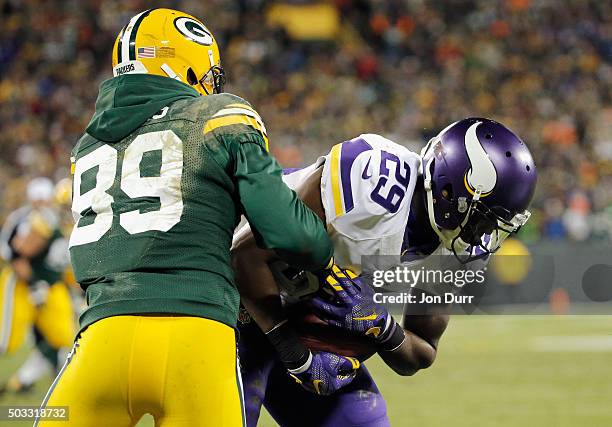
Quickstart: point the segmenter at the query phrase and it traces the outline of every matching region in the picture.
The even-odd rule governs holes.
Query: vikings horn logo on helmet
[[[484,197],[492,193],[497,181],[497,173],[495,167],[478,138],[476,132],[477,127],[483,122],[479,121],[471,125],[466,132],[465,137],[465,146],[470,165],[469,169],[464,176],[464,182],[466,187],[471,194],[475,194],[478,189],[481,193],[480,196]]]

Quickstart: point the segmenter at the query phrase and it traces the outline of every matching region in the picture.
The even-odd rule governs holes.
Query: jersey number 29
[[[74,171],[72,209],[76,222],[70,238],[70,247],[87,244],[97,241],[110,230],[113,222],[113,210],[114,196],[108,192],[119,177],[120,188],[130,199],[128,210],[124,208],[119,215],[119,225],[130,234],[135,234],[150,231],[167,231],[179,222],[183,211],[183,203],[181,185],[183,166],[183,142],[171,129],[138,135],[126,148],[121,166],[121,175],[117,178],[118,160],[118,151],[110,145],[103,145],[77,160]],[[161,168],[158,176],[142,176],[141,167],[145,154],[161,150]],[[96,168],[95,186],[81,194],[82,180],[84,175],[94,172]],[[151,198],[159,201],[157,210],[143,209]],[[87,219],[93,216],[93,221]]]
[[[409,184],[410,176],[410,169],[407,162],[403,162],[395,154],[384,151],[381,152],[380,178],[370,196],[373,201],[392,213],[397,212],[405,195],[405,192]],[[395,180],[398,184],[392,184],[393,181],[389,182],[390,178],[390,171],[387,163],[395,164]],[[402,175],[402,166],[404,170],[404,175]],[[383,193],[386,191],[386,195]]]

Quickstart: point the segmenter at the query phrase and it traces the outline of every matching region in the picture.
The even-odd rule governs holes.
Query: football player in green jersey
[[[69,406],[69,420],[59,425],[90,426],[132,426],[146,413],[152,414],[158,426],[242,426],[243,412],[236,355],[235,327],[240,301],[229,259],[232,234],[242,214],[252,226],[259,246],[275,250],[282,259],[301,268],[322,272],[331,265],[332,248],[323,224],[281,180],[281,169],[268,152],[267,131],[258,113],[242,98],[221,92],[224,81],[217,44],[210,31],[195,17],[170,9],[151,9],[135,15],[117,36],[112,55],[114,77],[102,83],[94,116],[73,151],[73,211],[76,221],[69,244],[76,279],[86,292],[88,307],[80,317],[80,333],[65,365],[43,401],[43,407]],[[357,366],[349,360],[336,366],[338,376],[350,378]],[[306,360],[289,360],[294,353],[287,348],[288,362],[305,364]],[[45,426],[46,419],[36,421]]]
[[[53,202],[53,182],[45,177],[37,177],[28,182],[26,193],[28,203],[11,213],[4,223],[0,232],[0,258],[7,264],[0,270],[0,355],[13,353],[22,349],[30,332],[36,344],[25,361],[6,383],[0,386],[0,394],[27,392],[40,377],[51,372],[57,373],[58,362],[64,358],[72,343],[76,327],[74,310],[68,288],[62,277],[63,270],[68,263],[68,243],[59,230],[57,206]]]

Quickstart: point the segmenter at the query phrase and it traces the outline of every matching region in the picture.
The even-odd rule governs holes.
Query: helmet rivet
[[[444,214],[445,219],[447,219],[451,216],[450,215],[448,212]]]

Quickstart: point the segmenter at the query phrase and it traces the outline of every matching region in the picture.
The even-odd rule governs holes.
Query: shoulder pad
[[[204,126],[204,135],[213,132],[214,134],[227,132],[234,133],[239,133],[242,129],[246,132],[257,132],[263,139],[265,144],[265,148],[268,149],[268,142],[267,131],[262,119],[256,110],[247,102],[243,99],[237,96],[229,94],[221,94],[217,95],[211,95],[208,97],[219,97],[213,99],[214,104]]]

